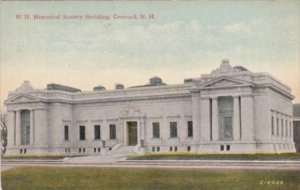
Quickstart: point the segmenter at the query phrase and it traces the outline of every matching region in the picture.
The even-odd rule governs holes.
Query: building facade
[[[50,83],[45,90],[35,89],[26,81],[18,88],[14,92],[10,92],[8,98],[5,102],[8,113],[8,141],[7,154],[84,154],[92,155],[117,153],[136,154],[163,152],[233,153],[272,153],[295,152],[292,125],[292,104],[293,96],[290,88],[266,73],[254,73],[241,66],[232,67],[227,60],[223,60],[221,66],[208,74],[204,74],[197,78],[185,79],[183,84],[167,85],[158,77],[151,78],[149,84],[127,88],[119,83],[114,90],[107,90],[102,86],[95,87],[93,91],[83,92],[78,89]]]
[[[293,123],[294,137],[295,147],[297,152],[300,152],[300,104],[294,104],[293,107]]]

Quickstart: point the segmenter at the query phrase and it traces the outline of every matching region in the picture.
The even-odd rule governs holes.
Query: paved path
[[[23,160],[2,160],[1,167],[1,172],[15,167],[26,166],[39,166],[62,167],[115,167],[138,168],[166,168],[191,169],[195,169],[232,170],[289,170],[300,171],[300,161],[243,161],[235,160],[237,161],[227,160],[169,160],[142,160],[138,161],[130,160],[124,160],[111,162],[95,163],[71,163],[63,162],[63,160]]]

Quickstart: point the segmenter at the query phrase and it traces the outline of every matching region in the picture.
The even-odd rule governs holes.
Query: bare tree
[[[1,134],[1,138],[2,150],[2,154],[5,154],[7,145],[7,114],[5,113],[0,113],[0,118]]]

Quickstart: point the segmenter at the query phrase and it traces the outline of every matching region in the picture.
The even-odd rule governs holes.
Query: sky
[[[240,65],[254,72],[267,72],[290,87],[295,98],[294,103],[300,103],[300,5],[299,1],[235,1],[163,2],[66,2],[44,2],[31,1],[27,2],[1,2],[0,43],[0,71],[1,105],[7,97],[8,92],[16,89],[24,80],[28,80],[34,88],[44,89],[48,83],[57,83],[79,88],[86,91],[92,90],[94,86],[101,85],[113,90],[115,83],[123,83],[125,87],[146,84],[151,77],[160,76],[166,84],[180,84],[186,78],[198,77],[202,74],[207,74],[219,67],[222,59],[229,59],[231,66]],[[145,15],[147,19],[113,19],[114,15],[122,16]],[[108,16],[112,19],[84,19],[86,15],[97,15]],[[47,16],[60,16],[61,19],[33,19],[34,15]],[[63,19],[63,15],[70,16],[83,16],[83,19]],[[25,19],[23,15],[29,15],[30,19]],[[19,20],[16,15],[22,15]]]

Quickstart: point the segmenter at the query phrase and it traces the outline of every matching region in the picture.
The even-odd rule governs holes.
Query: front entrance
[[[138,141],[137,134],[137,123],[136,121],[134,122],[127,122],[128,134],[128,145],[131,146],[136,146]]]
[[[221,97],[218,99],[219,123],[219,128],[220,140],[233,140],[233,125],[232,121],[233,115],[233,98],[231,97]]]
[[[232,117],[223,117],[222,120],[222,128],[221,133],[222,131],[221,135],[221,139],[226,140],[232,140],[233,136],[232,131],[233,133],[232,126]]]

